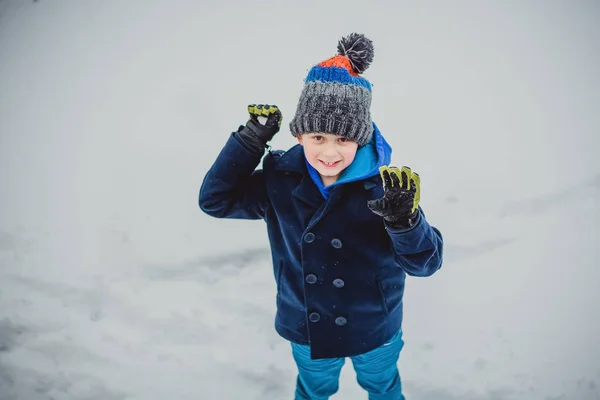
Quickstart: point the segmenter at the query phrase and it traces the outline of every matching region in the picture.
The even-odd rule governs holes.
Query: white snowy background
[[[0,400],[292,399],[296,373],[289,346],[273,329],[275,287],[263,222],[217,220],[203,214],[197,205],[198,186],[230,133],[246,120],[246,104],[258,102],[279,104],[286,120],[272,147],[286,149],[296,144],[287,127],[309,67],[333,55],[339,38],[353,31],[365,33],[375,44],[375,60],[365,75],[374,84],[373,117],[395,150],[393,163],[410,166],[422,176],[422,205],[430,222],[444,233],[446,248],[444,267],[431,278],[408,278],[405,300],[405,346],[399,364],[408,400],[600,400],[600,264],[598,260],[600,212],[600,3],[596,1],[372,1],[311,1],[37,0],[0,0]],[[349,361],[343,369],[338,399],[365,399]]]

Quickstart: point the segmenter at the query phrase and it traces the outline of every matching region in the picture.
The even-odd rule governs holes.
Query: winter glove
[[[399,229],[412,227],[417,220],[418,214],[418,206],[420,199],[420,180],[419,175],[406,166],[401,169],[393,167],[382,166],[379,170],[383,181],[384,189],[384,197],[380,199],[372,200],[368,202],[368,207],[376,214],[384,218],[386,225],[393,229]]]
[[[250,117],[245,125],[240,126],[237,133],[240,139],[251,148],[262,155],[268,143],[280,129],[282,120],[282,114],[278,107],[274,105],[252,104],[248,106],[248,110]],[[267,120],[262,123],[259,121],[259,117]]]

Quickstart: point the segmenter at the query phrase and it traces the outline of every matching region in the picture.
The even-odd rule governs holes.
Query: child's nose
[[[327,145],[323,151],[323,154],[326,156],[330,156],[334,157],[337,156],[338,152],[335,146],[336,145]]]

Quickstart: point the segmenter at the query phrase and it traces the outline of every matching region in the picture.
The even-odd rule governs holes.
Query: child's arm
[[[250,120],[236,132],[232,134],[205,177],[201,186],[199,196],[199,206],[207,214],[217,218],[260,219],[264,217],[268,201],[263,171],[256,169],[263,155],[267,144],[279,130],[281,122],[281,114],[276,106],[256,106],[252,105],[248,107],[250,115]],[[264,116],[267,120],[264,125],[258,122],[258,116]]]
[[[430,276],[441,268],[443,259],[443,238],[440,231],[428,223],[422,210],[419,208],[418,214],[415,224],[412,228],[395,228],[386,222],[386,229],[390,236],[397,256],[397,261],[404,271],[409,275],[423,277]]]
[[[425,277],[431,275],[441,268],[443,257],[443,239],[439,230],[429,225],[422,210],[419,206],[420,196],[420,177],[405,166],[401,170],[397,168],[382,167],[380,171],[384,185],[384,198],[371,201],[367,204],[373,212],[383,217],[386,229],[390,236],[397,256],[398,263],[408,275]]]

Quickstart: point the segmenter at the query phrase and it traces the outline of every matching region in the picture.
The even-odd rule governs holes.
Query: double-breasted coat
[[[216,218],[260,219],[265,221],[271,247],[273,270],[277,288],[275,328],[283,338],[301,344],[310,344],[312,359],[353,356],[372,350],[382,345],[401,329],[405,276],[430,276],[442,266],[443,240],[440,231],[428,223],[420,208],[418,222],[410,229],[392,230],[367,207],[367,201],[383,197],[383,186],[379,175],[333,187],[328,197],[324,197],[309,175],[302,147],[298,144],[287,151],[269,151],[264,157],[262,168],[258,169],[262,157],[247,149],[234,132],[229,138],[214,163],[205,176],[199,194],[199,206],[206,213]]]

